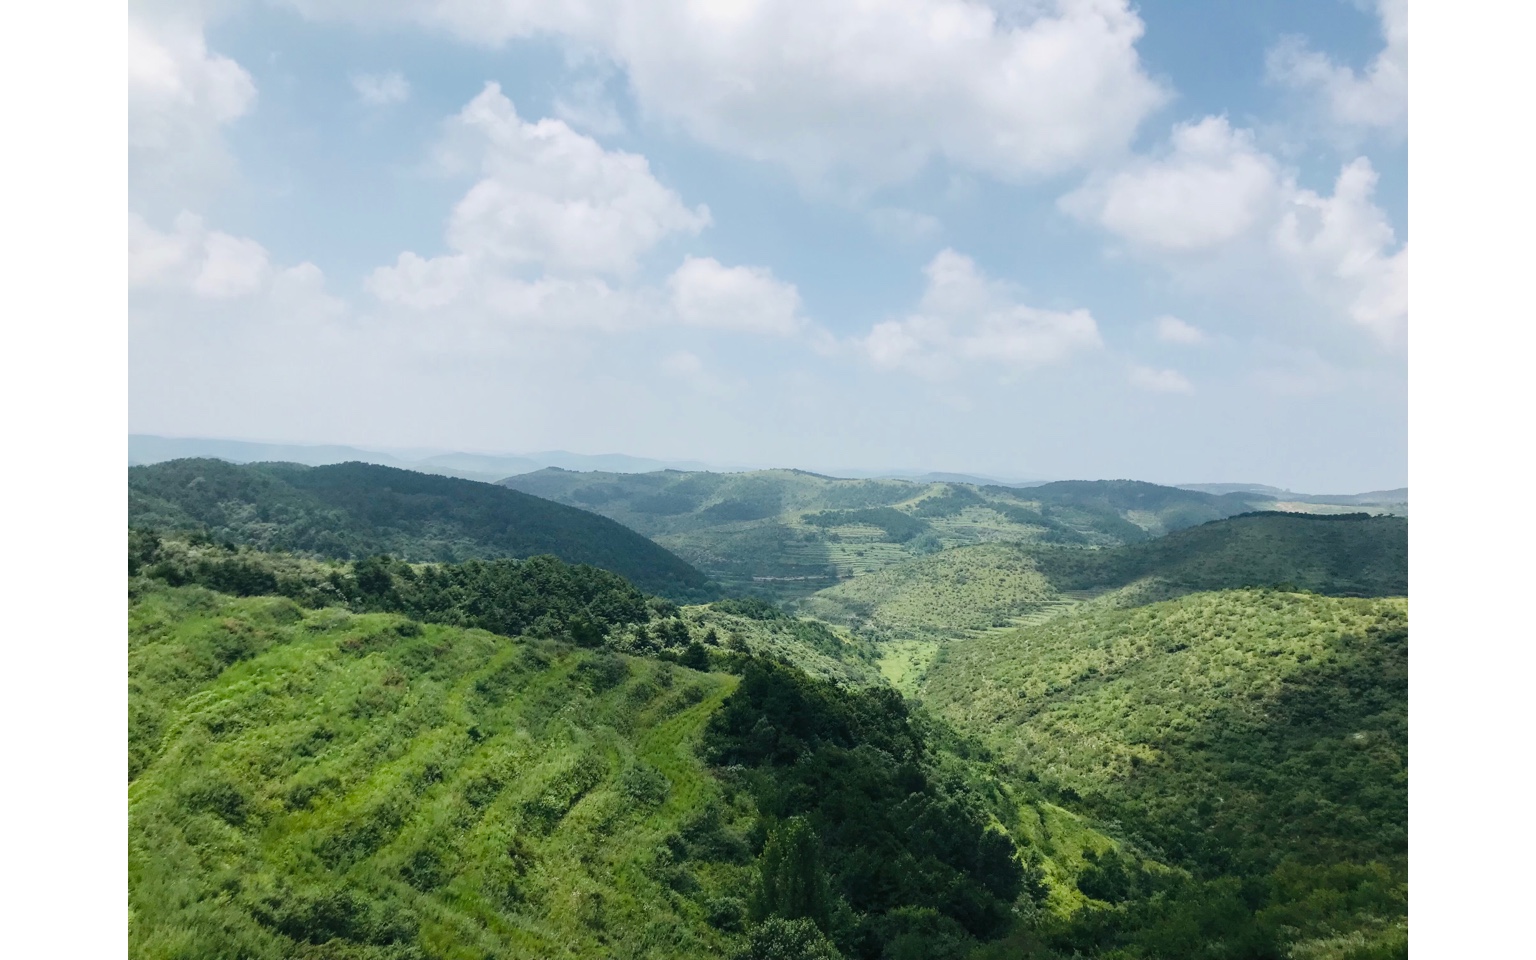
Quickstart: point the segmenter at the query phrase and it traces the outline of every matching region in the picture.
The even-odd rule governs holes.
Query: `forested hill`
[[[618,573],[645,591],[680,600],[706,599],[715,592],[701,572],[666,549],[611,519],[501,486],[360,463],[314,467],[273,463],[237,465],[211,459],[187,459],[129,468],[129,522],[132,527],[200,531],[214,540],[338,559],[388,554],[412,561],[450,562],[469,559],[516,558],[550,554],[570,563],[587,564]]]
[[[1171,586],[1188,590],[1214,590],[1250,587],[1285,587],[1338,596],[1407,596],[1408,584],[1408,521],[1402,517],[1349,514],[1333,516],[1266,512],[1242,515],[1181,530],[1152,541],[1096,551],[1041,548],[1033,552],[1037,567],[1058,590],[1089,590],[1118,587],[1152,576]]]
[[[1133,481],[1065,481],[1026,488],[888,479],[838,479],[790,469],[732,473],[661,471],[643,474],[620,474],[549,469],[503,479],[504,486],[603,514],[649,536],[738,592],[770,590],[783,597],[807,595],[849,577],[861,576],[943,549],[996,541],[1106,547],[1144,541],[1164,533],[1273,505],[1273,499],[1259,494],[1217,495]]]

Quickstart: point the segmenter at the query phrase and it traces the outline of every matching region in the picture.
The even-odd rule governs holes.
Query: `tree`
[[[700,671],[709,671],[710,664],[707,652],[702,645],[695,641],[690,642],[679,657],[679,664]]]
[[[813,922],[806,919],[788,919],[772,917],[754,927],[749,935],[747,947],[734,955],[733,960],[841,960],[842,956],[833,944],[829,942]]]
[[[759,882],[751,905],[753,920],[762,920],[777,917],[789,920],[808,919],[823,932],[830,926],[832,900],[827,879],[820,862],[820,840],[805,817],[792,817],[770,834],[759,863]]]

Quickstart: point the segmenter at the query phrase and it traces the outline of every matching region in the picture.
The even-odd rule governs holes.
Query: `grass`
[[[1054,590],[1021,547],[1009,544],[984,544],[950,550],[906,562],[819,592],[797,604],[799,610],[831,622],[848,625],[869,636],[884,639],[918,639],[963,635],[967,632],[1009,624],[1013,619],[1033,612],[1054,597]]]
[[[929,666],[939,650],[939,642],[931,640],[892,640],[879,644],[878,670],[882,678],[905,696],[912,697],[918,692],[922,680]]]
[[[275,598],[233,599],[195,587],[173,588],[141,583],[130,613],[131,754],[137,763],[129,787],[131,956],[148,958],[197,955],[406,957],[693,956],[721,952],[731,937],[705,923],[710,897],[741,891],[746,867],[671,857],[667,841],[707,810],[719,810],[725,829],[749,814],[728,803],[693,751],[703,727],[737,680],[650,661],[334,609],[307,611]]]

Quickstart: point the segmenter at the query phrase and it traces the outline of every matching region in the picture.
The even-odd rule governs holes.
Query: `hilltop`
[[[1068,481],[1023,487],[886,479],[840,479],[794,470],[723,473],[663,471],[643,474],[587,473],[548,469],[504,479],[502,485],[608,516],[655,539],[732,589],[794,598],[940,549],[996,541],[1103,546],[1142,541],[1169,531],[1267,506],[1266,497],[1245,494],[1216,495],[1130,481]]]
[[[678,599],[706,599],[713,593],[705,575],[665,548],[606,517],[495,485],[361,463],[309,467],[293,464],[235,464],[209,459],[172,461],[129,469],[129,521],[131,526],[202,533],[215,540],[330,558],[355,558],[384,553],[412,561],[448,561],[548,554],[572,563],[586,563],[620,574],[647,591]]]

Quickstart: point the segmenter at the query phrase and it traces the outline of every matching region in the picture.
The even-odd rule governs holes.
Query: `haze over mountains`
[[[317,466],[356,461],[489,482],[552,467],[577,472],[645,473],[664,470],[734,472],[768,469],[769,465],[726,464],[692,460],[669,460],[619,454],[581,454],[564,451],[500,454],[420,449],[379,449],[337,444],[299,444],[258,442],[212,438],[168,437],[146,434],[129,434],[129,466],[152,464],[174,459],[211,457],[235,463],[286,462]],[[1256,493],[1299,502],[1387,505],[1407,502],[1407,488],[1359,493],[1305,494],[1260,483],[1183,483],[1170,486],[1211,494]],[[845,468],[810,471],[837,478],[856,479],[900,479],[928,483],[942,482],[1023,487],[1036,486],[1052,481],[1041,477],[1010,478],[917,468],[862,469]]]

